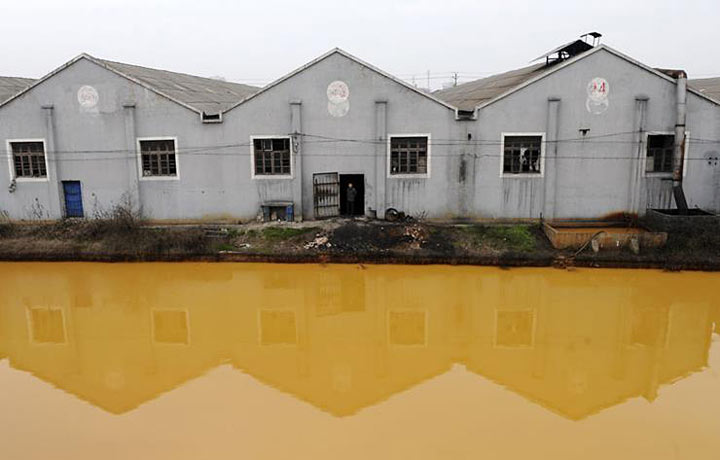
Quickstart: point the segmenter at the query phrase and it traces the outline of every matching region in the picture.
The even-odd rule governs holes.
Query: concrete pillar
[[[375,193],[375,207],[378,219],[384,219],[386,207],[387,159],[387,101],[379,100],[375,102],[375,179],[374,189]]]
[[[635,102],[634,122],[633,131],[634,129],[633,141],[630,153],[631,163],[629,168],[630,174],[628,189],[628,212],[635,214],[639,214],[644,201],[642,198],[642,193],[644,189],[644,178],[643,171],[645,152],[644,153],[648,96],[637,96]]]
[[[556,218],[557,198],[558,172],[557,162],[559,131],[559,112],[561,99],[557,97],[550,97],[548,100],[548,110],[547,117],[544,171],[544,196],[543,217],[547,219],[552,219]]]
[[[127,199],[132,211],[142,215],[142,204],[140,192],[140,170],[137,148],[136,134],[135,107],[135,103],[128,103],[123,105],[125,130],[128,177],[128,195]]]
[[[301,116],[301,100],[290,101],[291,115],[292,147],[294,155],[294,162],[295,166],[293,182],[293,193],[295,220],[302,221],[304,215],[303,208],[304,204],[303,195],[303,179],[304,175],[303,166],[303,154],[302,156],[303,142]]]
[[[59,163],[59,157],[56,151],[56,140],[54,122],[54,105],[44,105],[42,108],[44,112],[46,128],[46,147],[46,154],[48,168],[47,172],[48,182],[48,217],[53,218],[59,218],[63,217],[64,211],[64,206],[62,200],[63,195],[61,191],[62,184],[60,178],[61,166]]]

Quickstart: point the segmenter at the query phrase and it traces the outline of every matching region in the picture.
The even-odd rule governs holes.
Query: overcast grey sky
[[[0,49],[0,75],[39,77],[84,51],[101,58],[205,76],[222,76],[229,80],[263,85],[337,46],[405,80],[416,74],[418,83],[425,87],[426,71],[432,72],[432,86],[437,87],[455,71],[468,80],[526,65],[533,58],[592,29],[604,33],[603,42],[652,66],[687,69],[691,77],[720,76],[720,0],[595,0],[521,1],[425,0],[305,1],[261,0],[249,2],[222,0],[1,0],[2,38]]]

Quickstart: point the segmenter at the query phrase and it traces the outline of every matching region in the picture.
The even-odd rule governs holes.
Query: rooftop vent
[[[221,123],[222,121],[222,114],[220,113],[215,113],[209,114],[205,112],[202,112],[202,116],[201,116],[203,124],[204,123]]]
[[[601,34],[597,32],[590,32],[590,33],[582,35],[580,39],[569,42],[554,49],[531,61],[531,62],[535,62],[545,58],[546,64],[548,66],[564,61],[589,50],[596,46],[600,43]]]
[[[587,43],[591,44],[594,47],[600,44],[600,39],[601,41],[602,34],[598,32],[590,32],[581,36],[581,39]],[[592,41],[592,43],[589,42]]]

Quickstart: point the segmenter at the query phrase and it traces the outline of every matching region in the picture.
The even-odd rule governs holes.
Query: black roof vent
[[[581,38],[582,39],[588,44],[591,40],[592,42],[592,46],[594,47],[600,44],[600,40],[602,36],[602,34],[598,32],[589,32],[589,33],[582,35]]]
[[[600,38],[602,35],[597,32],[591,32],[582,36],[581,39],[575,40],[560,46],[540,56],[530,62],[534,62],[542,59],[546,59],[546,65],[549,66],[563,61],[585,52],[597,46],[600,42]]]

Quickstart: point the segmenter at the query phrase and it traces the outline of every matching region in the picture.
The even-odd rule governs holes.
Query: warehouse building
[[[151,220],[250,220],[261,214],[271,218],[313,219],[344,214],[383,217],[389,208],[431,218],[492,218],[515,219],[598,217],[619,213],[643,214],[647,208],[674,208],[673,186],[680,187],[689,206],[720,212],[720,103],[709,82],[692,81],[687,92],[684,72],[651,68],[607,46],[578,39],[541,56],[534,65],[433,93],[424,92],[337,48],[261,89],[244,85],[124,64],[81,55],[39,80],[16,82],[24,86],[0,104],[0,134],[8,162],[7,174],[0,173],[0,212],[12,219],[46,219],[102,216],[115,206],[131,206]],[[677,128],[679,107],[686,107],[686,128]]]

